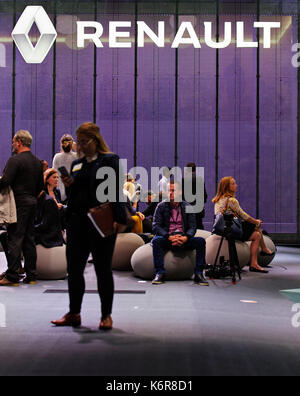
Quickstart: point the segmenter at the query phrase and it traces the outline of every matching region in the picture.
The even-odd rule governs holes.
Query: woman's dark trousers
[[[68,221],[67,230],[67,253],[68,275],[68,281],[70,304],[70,313],[75,314],[80,313],[85,287],[84,271],[90,253],[92,254],[98,285],[98,290],[101,302],[102,317],[104,318],[111,314],[114,294],[114,284],[111,264],[115,244],[116,236],[109,237],[105,239],[101,237],[92,224],[87,215],[72,214]]]

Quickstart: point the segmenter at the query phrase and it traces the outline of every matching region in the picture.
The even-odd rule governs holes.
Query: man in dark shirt
[[[142,212],[145,217],[143,221],[143,232],[146,233],[151,233],[152,235],[152,223],[154,214],[157,206],[159,202],[155,202],[156,200],[156,195],[153,191],[149,190],[146,195],[147,199],[146,204],[147,204],[147,208]],[[160,197],[161,199],[162,194],[161,192]]]
[[[27,131],[22,130],[17,132],[13,139],[12,146],[14,155],[9,159],[4,170],[2,178],[0,180],[0,191],[8,186],[12,188],[15,197],[17,212],[17,223],[9,225],[7,229],[8,263],[8,270],[0,276],[0,286],[17,286],[19,283],[18,271],[21,264],[21,256],[23,251],[26,276],[22,283],[34,284],[36,280],[36,251],[34,235],[34,222],[38,196],[43,189],[43,174],[41,162],[31,153],[32,135]]]
[[[200,201],[200,206],[203,205],[203,210],[195,212],[197,229],[203,229],[204,231],[203,219],[205,216],[205,212],[204,205],[207,201],[207,196],[206,187],[204,181],[201,177],[196,175],[196,163],[191,162],[186,165],[186,172],[185,176],[182,180],[183,199],[190,203],[194,208],[196,205],[196,200],[190,201],[185,195],[185,183],[187,186],[187,188],[191,188],[190,193],[194,196],[198,195],[197,197]]]

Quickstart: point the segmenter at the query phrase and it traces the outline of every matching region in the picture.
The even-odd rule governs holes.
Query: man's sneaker
[[[200,273],[201,274],[195,274],[194,279],[194,283],[198,285],[205,286],[209,286],[209,284],[207,280],[205,279],[204,275]]]
[[[0,280],[0,286],[15,286],[15,287],[19,286],[19,282],[13,282],[9,281],[5,276],[4,278]]]
[[[158,275],[157,273],[154,279],[153,278],[152,284],[156,285],[163,284],[165,281],[165,275],[163,274],[158,273]]]
[[[27,284],[34,285],[37,283],[36,279],[32,278],[25,277],[23,280],[23,284]]]

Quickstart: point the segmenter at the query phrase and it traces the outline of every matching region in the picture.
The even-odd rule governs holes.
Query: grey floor
[[[150,282],[142,283],[130,273],[115,273],[116,290],[145,291],[145,294],[115,294],[113,318],[115,327],[111,333],[98,332],[100,312],[98,296],[94,294],[85,294],[82,315],[83,323],[80,329],[56,328],[50,324],[50,320],[60,318],[68,309],[68,295],[63,293],[49,294],[44,291],[52,289],[67,290],[67,281],[40,281],[34,286],[21,286],[17,288],[1,287],[0,292],[0,375],[52,375],[153,376],[249,375],[300,375],[300,329],[294,309],[300,309],[295,304],[300,302],[298,291],[282,294],[280,290],[300,289],[300,249],[280,247],[269,274],[265,275],[246,272],[241,282],[233,286],[229,280],[210,281],[210,288],[193,285],[192,281],[170,282],[160,286],[152,286]],[[91,290],[96,288],[93,266],[89,265],[86,271],[86,287]],[[0,270],[4,270],[6,266],[4,254],[0,252]]]

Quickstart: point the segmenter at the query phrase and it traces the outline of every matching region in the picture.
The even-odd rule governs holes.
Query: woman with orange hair
[[[235,215],[234,216],[242,219],[243,233],[242,241],[252,241],[250,249],[251,256],[250,269],[251,272],[268,273],[268,271],[263,270],[263,268],[259,266],[257,259],[258,250],[261,248],[261,255],[272,255],[271,250],[267,248],[264,242],[261,226],[263,220],[255,219],[246,213],[240,206],[238,201],[235,197],[237,190],[237,184],[234,178],[230,176],[231,177],[224,177],[219,184],[217,194],[212,201],[215,205],[215,215],[221,214],[225,212]]]

